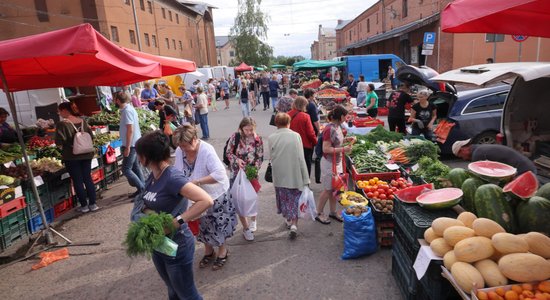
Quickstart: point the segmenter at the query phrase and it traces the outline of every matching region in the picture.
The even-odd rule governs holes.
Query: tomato
[[[385,190],[381,188],[377,189],[377,191],[380,195],[381,194],[385,193]]]
[[[377,182],[373,180],[375,179],[372,179],[368,180],[368,181],[370,185],[375,185],[376,183]]]
[[[379,192],[378,191],[374,191],[376,192],[373,192],[373,197],[376,198],[379,196]]]
[[[385,200],[387,198],[386,194],[383,193],[379,195],[379,198],[383,200]]]
[[[398,185],[398,182],[394,180],[392,180],[390,184],[392,185],[390,186],[394,186],[394,187]]]
[[[402,189],[406,188],[407,187],[406,183],[400,182],[399,184],[399,188]]]
[[[374,185],[372,186],[374,190],[377,190],[378,189],[378,185]]]
[[[411,187],[413,184],[409,182],[406,184],[407,187]]]
[[[389,189],[389,185],[386,184],[381,186],[379,187],[385,190],[388,190]]]
[[[380,181],[379,180],[379,178],[378,177],[375,177],[371,179],[374,180],[376,182]]]
[[[373,193],[371,192],[369,192],[365,195],[369,198],[372,198],[373,197]]]
[[[393,195],[391,195],[387,198],[393,200],[395,199],[395,196]]]

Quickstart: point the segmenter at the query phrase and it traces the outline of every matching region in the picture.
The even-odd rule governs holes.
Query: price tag
[[[391,159],[391,154],[387,153],[386,155],[386,159],[389,159],[387,160]]]
[[[414,173],[415,172],[418,170],[419,166],[420,165],[416,164],[412,166],[411,169]]]
[[[62,180],[66,179],[70,177],[69,173],[65,173],[61,175],[61,180]]]
[[[370,154],[376,154],[376,151],[372,150],[367,150],[367,153]]]
[[[394,170],[398,170],[399,168],[400,167],[396,164],[385,164],[385,165],[388,169],[393,171]]]
[[[44,183],[43,178],[40,176],[35,176],[34,179],[35,184],[37,187],[43,185]]]
[[[149,127],[154,131],[158,129],[157,128],[155,125],[151,124]]]
[[[416,273],[418,279],[421,279],[425,274],[432,260],[442,260],[442,258],[433,253],[429,245],[422,245],[419,251],[415,261],[413,265],[413,267]]]
[[[116,148],[115,149],[115,154],[117,157],[121,155],[121,149],[122,148],[118,147]]]
[[[91,163],[91,169],[94,169],[98,167],[99,165],[98,159],[96,158],[94,158]]]
[[[23,196],[22,188],[21,186],[17,186],[15,189],[15,197],[18,198]]]
[[[4,165],[6,168],[15,167],[15,165],[13,161],[5,163],[4,164]]]

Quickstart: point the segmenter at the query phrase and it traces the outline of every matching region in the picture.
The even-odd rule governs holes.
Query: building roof
[[[217,48],[221,48],[225,46],[229,41],[229,36],[215,36],[215,40],[216,46]]]
[[[320,27],[321,31],[320,34],[325,36],[326,37],[336,37],[336,32],[334,28],[328,28]]]
[[[218,9],[216,7],[204,2],[185,0],[177,0],[177,2],[178,2],[184,6],[200,15],[204,15],[208,10],[210,8]]]
[[[346,46],[337,50],[342,52],[346,51],[350,49],[358,48],[374,43],[388,39],[398,37],[404,34],[412,31],[432,23],[440,19],[440,14],[439,12],[432,15],[422,19],[417,20],[393,29],[380,34],[375,35],[362,40],[352,44]]]
[[[339,25],[338,23],[336,27],[335,26],[335,30],[339,30],[341,29],[351,22],[353,20],[339,20]]]

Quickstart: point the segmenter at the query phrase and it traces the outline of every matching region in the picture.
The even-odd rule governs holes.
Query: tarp
[[[343,61],[321,60],[307,60],[309,61],[304,61],[298,62],[293,65],[295,71],[301,70],[312,69],[324,69],[332,67],[343,67],[347,64]]]
[[[153,61],[155,61],[161,64],[162,76],[167,76],[171,75],[191,72],[196,71],[196,66],[195,62],[187,60],[176,58],[171,57],[159,56],[138,51],[131,49],[125,48],[123,47],[124,50],[135,56],[147,59]]]
[[[523,35],[541,37],[550,37],[550,1],[546,0],[487,0],[483,1],[477,0],[455,0],[447,5],[443,11],[441,21],[443,31],[453,33],[493,33],[515,35]]]
[[[241,72],[248,71],[252,71],[253,69],[254,68],[250,66],[243,62],[237,67],[235,67],[235,71]]]
[[[118,86],[141,81],[162,76],[161,66],[158,62],[134,56],[112,43],[99,33],[89,24],[83,24],[73,27],[25,37],[3,41],[0,41],[0,67],[5,75],[10,92],[25,90],[69,86]]]
[[[271,66],[271,68],[276,69],[286,68],[286,65],[276,64],[275,64]]]

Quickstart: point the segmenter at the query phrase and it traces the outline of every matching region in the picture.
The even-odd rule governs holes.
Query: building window
[[[163,18],[166,19],[166,12],[165,8],[161,8]]]
[[[153,47],[157,48],[157,40],[156,35],[152,35],[152,43]]]
[[[176,49],[176,43],[175,39],[172,39],[173,50],[174,49]]]
[[[380,23],[379,22],[379,15],[377,12],[376,17],[376,24]]]
[[[140,5],[140,9],[144,11],[145,11],[145,5],[144,0],[140,0],[139,3]]]
[[[191,26],[191,18],[188,17],[188,26]]]
[[[171,21],[173,21],[172,14],[173,13],[169,10],[168,13],[170,22]]]
[[[124,2],[126,5],[130,5],[130,0],[124,0]]]
[[[349,34],[349,39],[351,42],[352,37],[352,33],[350,29]]]
[[[148,33],[144,33],[144,37],[146,46],[150,46],[150,42],[149,35]]]
[[[229,51],[229,55],[230,57],[234,57],[235,56],[235,52],[233,51]]]
[[[408,13],[408,0],[403,0],[402,5],[402,18],[403,18],[407,17]]]
[[[49,22],[49,18],[48,9],[47,5],[46,0],[35,0],[34,3],[38,20],[41,22]]]
[[[370,19],[367,19],[367,32],[370,32]]]
[[[504,35],[502,34],[486,34],[485,42],[503,42],[504,40]]]
[[[179,24],[179,16],[176,12],[175,16],[176,18],[176,23]]]
[[[136,40],[135,31],[133,30],[129,30],[130,42],[132,44],[136,44]]]
[[[179,49],[182,50],[183,50],[183,45],[181,39],[179,42]]]
[[[170,45],[169,40],[168,38],[165,38],[166,47],[169,49],[170,49]]]
[[[190,48],[194,48],[193,47],[192,39],[190,39],[190,43],[188,44],[190,44]]]
[[[118,28],[115,26],[111,26],[111,40],[117,42],[119,42]]]
[[[153,12],[153,10],[152,1],[147,1],[148,12],[152,14]]]

